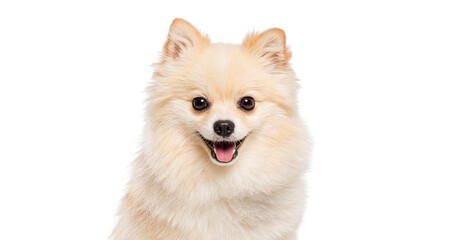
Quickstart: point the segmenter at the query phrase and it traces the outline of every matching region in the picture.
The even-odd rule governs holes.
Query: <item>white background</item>
[[[153,1],[0,1],[0,239],[107,239],[115,223],[115,214],[129,174],[129,165],[138,151],[143,118],[144,89],[153,74],[150,65],[157,60],[171,22],[176,17],[184,18],[209,35],[213,41],[239,43],[248,31],[277,27],[284,28],[293,53],[292,64],[302,84],[300,91],[300,110],[309,127],[315,144],[311,170],[307,175],[309,194],[306,215],[299,232],[300,240],[420,239],[447,240],[449,235],[449,9],[447,1],[354,0],[264,1],[240,1]]]

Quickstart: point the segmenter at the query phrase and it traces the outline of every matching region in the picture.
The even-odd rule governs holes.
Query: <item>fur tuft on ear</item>
[[[286,66],[288,65],[288,62],[291,56],[291,53],[288,49],[286,45],[286,39],[285,32],[281,29],[277,28],[273,28],[260,33],[252,33],[247,35],[242,44],[242,47],[247,49],[258,56],[258,57],[263,58],[269,61],[269,63],[279,67]]]
[[[192,25],[188,22],[179,18],[175,18],[170,27],[168,37],[163,49],[163,53],[164,57],[176,59],[187,49],[192,47],[196,47],[204,43],[210,42],[207,36],[202,36],[200,32]]]

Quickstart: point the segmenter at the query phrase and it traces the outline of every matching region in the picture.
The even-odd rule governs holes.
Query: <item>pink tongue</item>
[[[221,162],[227,162],[231,161],[233,156],[234,150],[236,145],[235,142],[228,143],[220,142],[215,142],[214,145],[217,159]]]

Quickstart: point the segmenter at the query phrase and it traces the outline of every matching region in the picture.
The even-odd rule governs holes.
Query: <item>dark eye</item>
[[[255,105],[255,100],[251,97],[243,97],[240,101],[240,107],[245,110],[249,111],[254,109]]]
[[[195,110],[200,111],[206,109],[208,106],[209,105],[206,99],[202,97],[197,97],[192,100],[192,105]]]

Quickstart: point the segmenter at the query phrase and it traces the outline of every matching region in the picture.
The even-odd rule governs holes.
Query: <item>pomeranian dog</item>
[[[110,238],[117,240],[275,240],[296,239],[296,231],[303,215],[305,197],[303,179],[303,174],[307,168],[309,143],[308,136],[297,111],[297,99],[298,81],[289,64],[291,54],[286,44],[286,38],[283,30],[275,28],[259,33],[253,33],[246,36],[241,45],[213,43],[189,23],[181,19],[175,19],[171,24],[160,62],[154,64],[153,82],[148,88],[146,116],[141,152],[133,164],[133,171],[119,213],[120,219]]]

